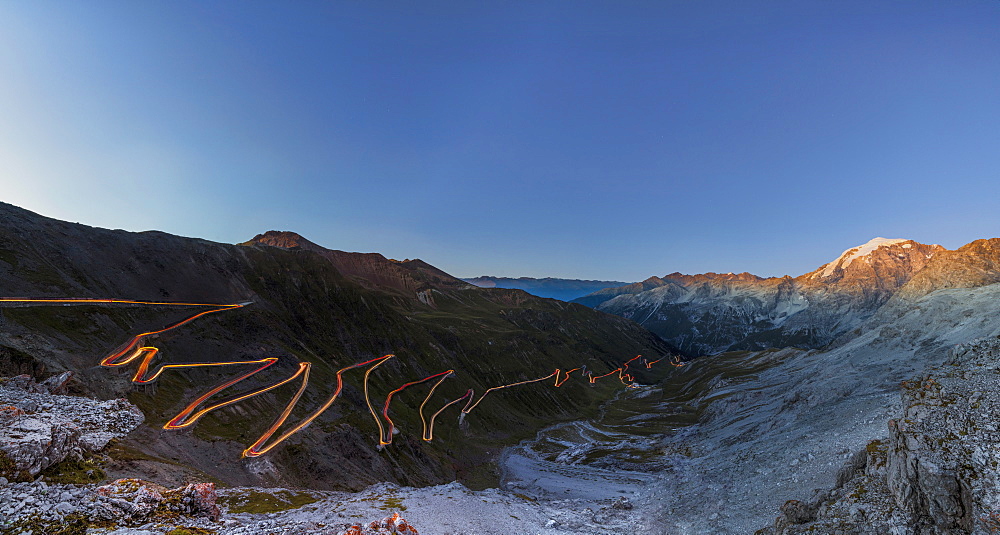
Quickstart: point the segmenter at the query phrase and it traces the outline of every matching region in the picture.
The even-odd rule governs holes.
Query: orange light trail
[[[515,386],[532,383],[543,381],[558,375],[559,371],[558,369],[553,373],[541,378],[523,381],[489,388],[483,394],[475,403],[472,403],[473,399],[471,396],[465,408],[462,409],[463,414],[469,414],[475,407],[479,405],[482,401],[490,392]]]
[[[631,374],[627,373],[628,368],[630,363],[642,357],[640,354],[624,363],[619,377],[623,383],[627,380],[630,382],[634,381],[634,378]]]
[[[119,351],[106,357],[100,362],[101,366],[112,367],[124,365],[141,356],[145,356],[133,381],[142,382],[137,380],[146,370],[149,362],[158,351],[156,347],[140,347],[131,355],[122,360],[118,360],[145,338],[152,335],[160,334],[184,325],[200,317],[213,313],[243,307],[243,304],[225,305],[219,305],[184,303],[178,303],[173,306],[213,306],[217,308],[201,312],[181,321],[159,330],[138,334]],[[107,303],[139,303],[134,301],[96,300],[92,302]],[[153,305],[164,305],[167,303],[142,303]],[[74,304],[85,301],[73,300]]]
[[[579,367],[578,368],[574,368],[566,372],[564,377],[560,381],[559,376],[560,370],[556,369],[556,380],[554,384],[555,387],[560,387],[569,379],[569,375],[574,371],[583,369]]]
[[[423,383],[437,377],[443,378],[435,384],[431,391],[433,394],[433,389],[437,387],[442,381],[454,372],[454,370],[447,370],[447,371],[432,375],[416,381],[406,383],[392,391],[387,395],[382,414],[389,426],[388,433],[385,437],[380,436],[380,445],[386,445],[391,444],[393,433],[395,429],[394,424],[388,414],[389,408],[393,395],[401,391],[410,386]],[[430,394],[425,398],[424,403],[429,399]],[[422,413],[420,418],[423,420]],[[424,406],[422,402],[421,408]]]
[[[60,299],[37,299],[15,298],[0,298],[0,302],[23,303],[68,304],[131,304],[148,305],[171,306],[194,306],[217,307],[226,309],[231,308],[238,308],[244,306],[249,303],[229,304],[203,303],[175,302],[167,302],[115,299],[72,298]],[[172,327],[168,327],[165,331]]]
[[[164,425],[163,429],[180,429],[192,425],[205,414],[213,410],[239,402],[274,389],[294,380],[304,374],[308,374],[310,363],[299,363],[298,370],[288,378],[273,384],[224,402],[217,403],[199,411],[189,418],[185,419],[200,404],[217,393],[263,370],[278,359],[270,358],[263,361],[272,361],[233,380],[223,383],[197,399]],[[241,364],[260,361],[247,361],[249,362],[225,363],[219,364]]]
[[[645,361],[645,364],[647,369],[651,369],[653,364],[659,362],[664,359],[661,357],[662,358],[652,361]]]
[[[422,437],[424,441],[430,442],[433,438],[433,429],[435,420],[439,414],[449,407],[475,394],[472,389],[468,389],[465,395],[446,404],[431,416],[429,426],[425,423]],[[434,389],[445,379],[443,377],[432,389],[431,395]],[[420,411],[422,420],[423,418],[422,409],[424,408],[422,403]],[[430,393],[423,403],[425,404],[430,397]]]
[[[285,422],[304,391],[308,381],[308,372],[304,376],[302,385],[292,400],[287,404],[285,409],[268,430],[252,445],[243,452],[243,457],[256,457],[266,453],[305,427],[317,418],[331,406],[339,396],[343,388],[342,374],[348,370],[374,364],[365,372],[365,394],[366,402],[368,401],[367,386],[367,379],[371,371],[395,355],[391,354],[351,365],[341,369],[336,373],[337,385],[335,391],[331,396],[322,406],[301,422],[281,435],[272,443],[263,448],[263,445]]]
[[[378,362],[372,366],[365,372],[364,379],[364,395],[366,403],[373,418],[374,419],[379,430],[379,440],[381,445],[384,434],[384,428],[380,419],[370,401],[369,395],[368,382],[369,376],[371,372],[390,358],[394,357],[394,355],[387,355]]]
[[[622,369],[622,368],[619,367],[606,374],[601,375],[599,376],[595,376],[591,375],[589,378],[589,382],[593,384],[598,379],[609,376],[617,372],[620,373]]]
[[[100,365],[104,367],[120,367],[138,361],[137,369],[131,380],[135,384],[146,384],[156,380],[166,369],[252,365],[252,369],[232,379],[224,381],[196,398],[164,425],[163,429],[174,430],[189,427],[209,412],[265,393],[300,379],[301,383],[280,414],[262,435],[242,453],[244,457],[256,457],[267,453],[318,418],[338,399],[343,389],[343,372],[367,366],[363,381],[365,401],[379,430],[380,447],[390,444],[396,428],[389,414],[390,404],[395,394],[409,387],[438,378],[419,407],[419,414],[422,424],[422,440],[432,441],[435,421],[444,410],[467,399],[460,413],[460,421],[473,410],[493,391],[555,378],[554,387],[561,387],[575,370],[589,378],[590,383],[616,373],[623,384],[631,388],[638,388],[628,370],[630,363],[642,356],[636,356],[606,374],[595,376],[583,366],[563,372],[559,369],[543,377],[488,388],[477,401],[471,388],[462,396],[445,404],[428,419],[424,415],[425,407],[444,380],[454,375],[453,369],[428,376],[420,380],[408,382],[388,393],[381,414],[388,424],[388,433],[370,401],[368,389],[369,376],[377,368],[396,355],[389,354],[351,365],[336,371],[336,390],[318,409],[276,438],[270,440],[286,422],[306,390],[312,366],[311,362],[300,362],[295,372],[286,378],[231,399],[213,404],[194,412],[213,396],[263,371],[278,362],[277,356],[253,360],[206,363],[165,364],[150,375],[150,365],[160,350],[156,347],[139,345],[142,340],[180,327],[208,314],[245,307],[251,302],[234,304],[182,303],[115,299],[36,299],[0,298],[0,303],[34,303],[43,305],[124,304],[185,307],[212,307],[161,329],[136,335],[119,349],[101,360]],[[668,362],[676,367],[685,365],[679,356],[672,356]],[[665,357],[652,361],[644,360],[647,370]]]
[[[598,379],[604,378],[616,373],[617,372],[619,380],[628,388],[638,388],[638,386],[633,384],[634,378],[631,374],[627,372],[630,363],[641,357],[641,355],[638,355],[627,361],[620,367],[605,374],[597,376],[590,375],[589,379],[592,384]],[[647,364],[647,368],[651,368],[651,364]],[[658,359],[655,363],[662,359]]]

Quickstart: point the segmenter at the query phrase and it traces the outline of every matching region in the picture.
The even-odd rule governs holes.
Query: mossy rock
[[[93,523],[84,515],[75,513],[65,516],[61,521],[51,521],[43,519],[37,515],[19,520],[0,529],[0,535],[17,535],[29,533],[51,535],[87,535],[88,528],[95,527],[103,527]]]
[[[41,474],[47,482],[61,484],[96,484],[106,479],[106,474],[103,469],[101,459],[95,456],[89,456],[83,459],[67,459],[42,471]]]
[[[165,535],[212,535],[218,532],[217,531],[204,528],[190,527],[177,527],[165,533]]]
[[[16,463],[4,452],[0,450],[0,476],[10,479],[16,474]]]
[[[15,462],[4,452],[0,450],[0,476],[12,481],[18,482],[29,481],[33,478],[30,473],[24,470],[18,470]]]
[[[299,508],[319,500],[312,493],[284,490],[273,492],[266,492],[252,490],[220,496],[216,502],[230,513],[253,513],[257,514],[274,513]]]

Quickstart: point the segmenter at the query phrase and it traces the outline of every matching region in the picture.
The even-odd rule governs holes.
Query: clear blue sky
[[[455,275],[546,276],[635,280],[671,272],[748,271],[763,275],[802,274],[875,236],[910,238],[953,248],[978,238],[1000,236],[1000,1],[863,1],[424,2],[123,2],[1,2],[0,11],[0,199],[52,217],[103,227],[162,231],[226,242],[240,242],[268,229],[294,230],[327,247],[426,260]]]

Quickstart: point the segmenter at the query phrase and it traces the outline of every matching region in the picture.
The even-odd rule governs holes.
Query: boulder
[[[397,513],[393,513],[393,515],[384,518],[380,521],[370,523],[366,526],[357,525],[349,526],[339,532],[338,535],[418,535],[418,531]]]
[[[222,514],[216,503],[217,497],[214,483],[196,483],[174,489],[168,489],[158,484],[138,479],[119,479],[112,483],[95,489],[96,494],[104,499],[100,500],[96,515],[99,519],[121,523],[142,523],[159,514],[172,513],[195,517],[203,517],[216,522]]]
[[[126,400],[114,400],[102,401],[80,397],[58,395],[51,393],[62,391],[73,376],[69,371],[49,379],[40,385],[26,374],[0,381],[0,476],[21,479],[37,476],[41,471],[66,459],[80,458],[84,453],[102,450],[112,438],[125,435],[141,423],[144,418],[140,410]]]

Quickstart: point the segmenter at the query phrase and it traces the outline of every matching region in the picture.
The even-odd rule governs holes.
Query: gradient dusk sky
[[[809,1],[258,2],[0,1],[0,200],[56,218],[109,228],[151,229],[233,243],[270,229],[293,230],[326,247],[425,260],[457,276],[493,275],[638,280],[671,272],[748,271],[761,275],[801,274],[874,237],[908,238],[955,248],[975,239],[1000,236],[1000,1]]]

